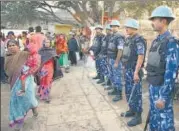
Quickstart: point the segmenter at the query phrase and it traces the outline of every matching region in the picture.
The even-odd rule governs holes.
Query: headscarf
[[[39,52],[40,48],[42,48],[43,46],[44,41],[46,41],[46,38],[43,34],[37,33],[33,35],[32,36],[30,42],[31,44],[31,40],[36,46],[36,48]]]
[[[9,78],[10,78],[10,83],[11,81],[13,76],[15,76],[17,74],[21,75],[20,74],[22,66],[26,61],[29,55],[29,53],[25,51],[20,51],[20,50],[15,54],[9,54],[9,55],[5,57],[5,71]]]
[[[38,45],[34,42],[36,41],[30,41],[30,42],[27,46],[27,48],[30,53],[31,54],[38,53],[38,49],[39,51]]]
[[[41,62],[42,64],[46,62],[52,58],[56,56],[57,56],[55,49],[48,47],[44,47],[40,49],[39,53],[41,56]]]
[[[65,53],[68,52],[68,48],[67,41],[65,37],[65,35],[61,34],[59,35],[57,35],[56,40],[56,50],[57,54]]]
[[[65,36],[63,34],[59,34],[58,36],[57,34],[56,41],[57,43],[61,44],[66,42]]]

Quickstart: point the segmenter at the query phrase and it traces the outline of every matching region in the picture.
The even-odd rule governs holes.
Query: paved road
[[[144,103],[143,123],[141,125],[131,128],[127,128],[126,124],[129,119],[120,118],[119,114],[127,109],[127,105],[125,99],[119,102],[115,103],[111,102],[112,98],[107,95],[107,93],[101,85],[97,85],[95,81],[90,78],[95,75],[94,70],[90,70],[84,69],[81,65],[76,67],[72,67],[70,73],[65,75],[65,77],[61,79],[54,82],[51,94],[52,100],[50,104],[46,104],[43,102],[39,102],[39,107],[38,109],[39,113],[39,117],[35,119],[32,116],[32,112],[29,112],[26,119],[23,131],[142,131],[143,127],[145,123],[146,116],[148,109],[148,94],[146,82],[144,82],[143,93],[144,91],[143,100],[144,98],[143,104]],[[8,108],[9,96],[10,94],[8,85],[1,85],[1,131],[12,131],[8,127]],[[179,111],[179,102],[175,102],[175,109],[176,127],[177,127],[176,131],[179,131],[179,114],[176,112]]]

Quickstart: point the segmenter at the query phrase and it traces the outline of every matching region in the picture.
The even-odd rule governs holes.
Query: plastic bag
[[[76,57],[78,62],[80,59],[80,57],[79,52],[76,52]]]
[[[89,55],[88,57],[87,55],[86,62],[85,66],[89,68],[95,68],[95,62],[93,58],[91,58],[93,57]]]

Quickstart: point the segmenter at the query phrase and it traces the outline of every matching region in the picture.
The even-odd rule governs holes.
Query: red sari
[[[52,82],[53,81],[54,67],[54,62],[53,58],[44,63],[41,70],[40,71],[40,84],[39,91],[40,99],[43,100],[48,100],[49,98],[50,91]]]
[[[56,40],[56,51],[58,55],[63,53],[67,53],[68,52],[68,48],[67,41],[64,35],[60,34],[61,35],[57,35]]]

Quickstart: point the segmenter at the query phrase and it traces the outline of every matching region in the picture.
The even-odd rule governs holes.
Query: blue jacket
[[[79,46],[78,48],[77,40],[74,38],[70,38],[68,42],[68,47],[69,51],[75,51],[75,52],[79,51]]]

